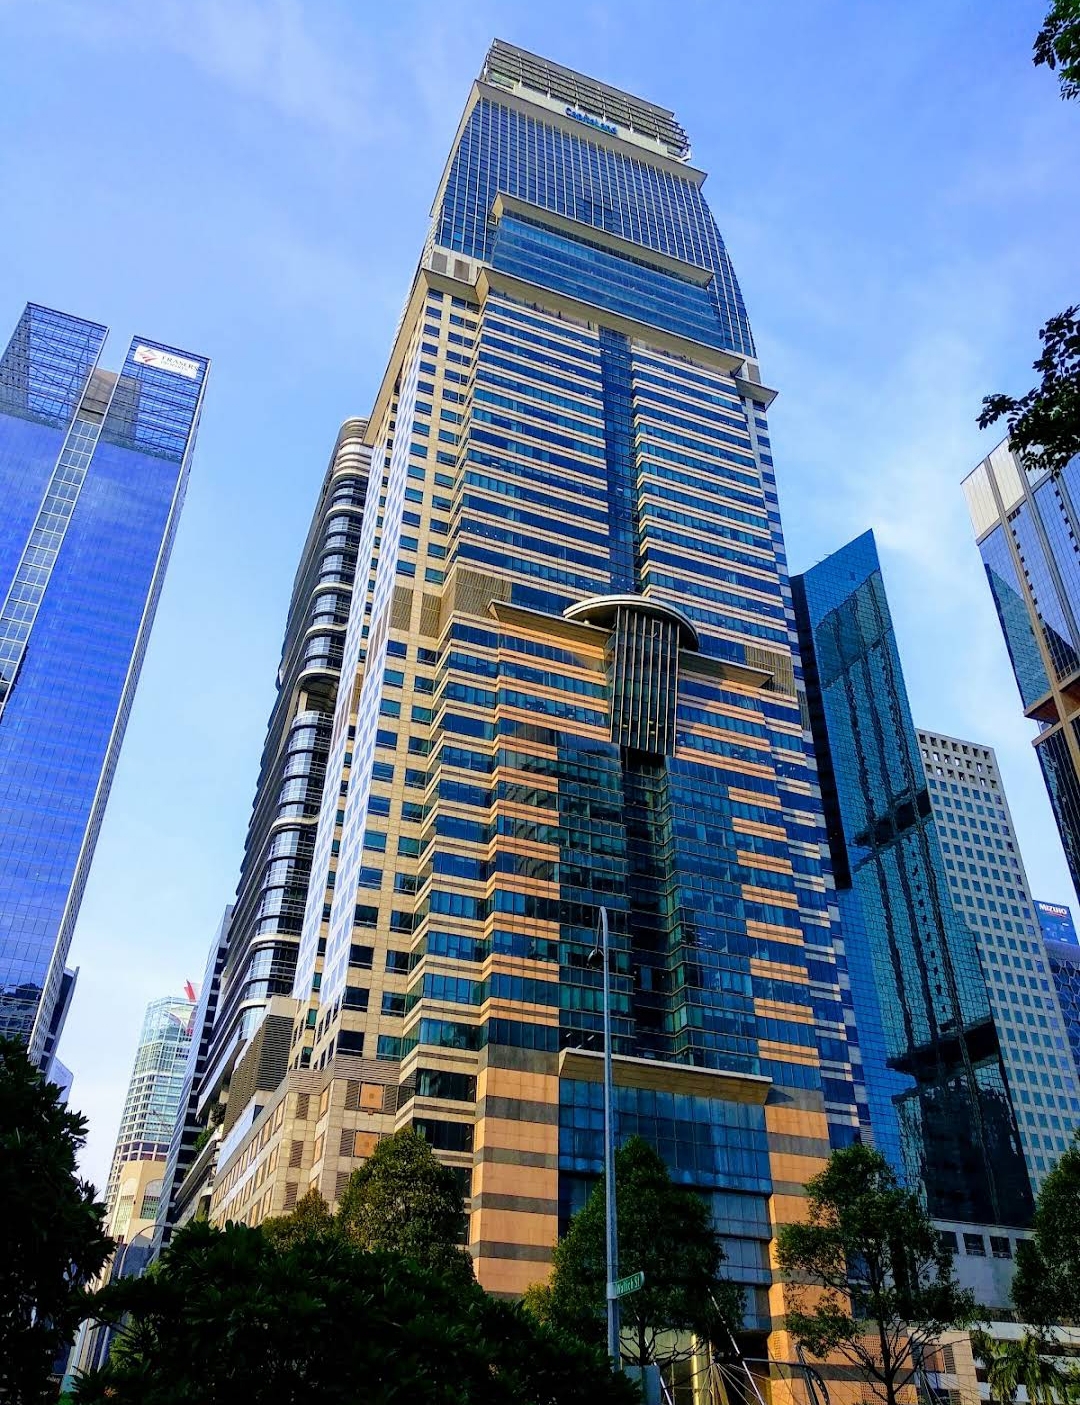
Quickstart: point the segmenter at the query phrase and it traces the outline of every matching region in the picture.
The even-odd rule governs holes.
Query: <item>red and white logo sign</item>
[[[199,362],[156,348],[140,344],[135,347],[132,360],[137,364],[148,366],[192,379],[197,379],[200,367]]]

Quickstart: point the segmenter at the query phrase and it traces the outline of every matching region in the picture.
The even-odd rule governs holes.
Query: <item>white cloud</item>
[[[317,23],[320,9],[292,0],[106,0],[90,6],[80,0],[40,0],[35,6],[11,6],[11,21],[61,34],[65,40],[98,47],[122,46],[182,57],[208,77],[310,126],[355,141],[372,141],[379,126],[367,56],[359,42],[360,29],[328,7],[322,24]]]

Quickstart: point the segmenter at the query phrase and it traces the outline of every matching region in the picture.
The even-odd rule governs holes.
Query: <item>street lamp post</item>
[[[602,905],[599,910],[599,924],[596,944],[589,960],[598,955],[602,962],[603,1029],[604,1035],[604,1153],[606,1220],[606,1285],[608,1349],[614,1371],[621,1371],[620,1310],[615,1286],[618,1273],[617,1216],[614,1156],[615,1149],[610,986],[609,932],[608,913]]]

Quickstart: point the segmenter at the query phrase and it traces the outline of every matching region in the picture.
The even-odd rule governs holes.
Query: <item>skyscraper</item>
[[[1074,884],[1080,893],[1080,561],[1077,542],[1080,537],[1080,455],[1060,472],[1049,473],[1027,470],[1004,441],[963,482],[973,526],[1026,715],[1040,725],[1035,744]]]
[[[101,1286],[120,1277],[134,1277],[145,1271],[153,1252],[155,1227],[165,1189],[166,1161],[174,1129],[179,1118],[198,995],[189,984],[182,999],[167,997],[150,1002],[146,1010],[114,1150],[106,1194],[105,1231],[117,1244],[94,1286]],[[116,1325],[92,1320],[83,1321],[69,1355],[65,1380],[69,1386],[77,1374],[103,1365],[117,1330]]]
[[[366,421],[353,419],[342,425],[327,469],[294,581],[277,678],[276,700],[269,721],[235,903],[229,925],[227,950],[201,1098],[203,1103],[227,1084],[236,1060],[264,1019],[270,999],[292,992],[335,706],[368,482],[370,451],[363,443]]]
[[[113,1155],[106,1195],[106,1233],[128,1244],[136,1234],[153,1227],[157,1214],[165,1163],[178,1114],[196,1004],[195,993],[189,986],[184,998],[167,997],[150,1002],[146,1010]]]
[[[49,1068],[73,980],[64,965],[179,517],[208,369],[207,359],[135,337],[119,374],[97,368],[107,328],[32,304],[27,306],[0,362],[0,1033],[29,1040],[32,1055]]]
[[[333,1200],[379,1136],[411,1123],[462,1176],[470,1197],[469,1243],[483,1284],[513,1293],[545,1276],[560,1226],[601,1171],[600,972],[589,960],[601,905],[610,912],[620,1137],[639,1131],[658,1146],[678,1179],[708,1194],[748,1303],[747,1323],[783,1354],[784,1287],[772,1280],[768,1245],[775,1223],[795,1215],[804,1182],[860,1125],[815,767],[805,748],[790,597],[760,374],[739,290],[682,129],[671,112],[496,41],[470,94],[435,201],[432,225],[365,432],[372,468],[293,993],[297,1004],[288,1074],[268,1100],[235,1073],[227,1097],[250,1099],[221,1146],[211,1217],[256,1220],[290,1206],[311,1185]]]
[[[230,904],[225,910],[209,952],[196,1006],[191,1017],[191,1033],[177,1109],[163,1174],[154,1241],[155,1252],[160,1252],[175,1227],[209,1210],[209,1193],[199,1196],[202,1179],[187,1175],[210,1137],[210,1129],[202,1128],[198,1114],[199,1095],[206,1070],[220,990],[221,975],[227,952],[229,926],[233,909]]]
[[[872,533],[867,532],[794,580],[795,600],[815,749],[818,759],[854,1007],[871,1111],[869,1132],[909,1183],[922,1182],[929,1212],[940,1221],[1023,1226],[1031,1219],[1032,1194],[976,938],[954,908]]]
[[[1069,1144],[1080,1121],[1080,1093],[1061,1010],[1040,937],[1037,917],[994,750],[984,745],[920,729],[918,739],[953,905],[974,935],[986,983],[1027,1165],[1035,1190]]]
[[[267,1092],[275,1088],[287,1069],[295,1008],[291,996],[323,788],[368,480],[371,450],[363,444],[365,421],[352,419],[341,427],[323,479],[294,583],[236,898],[211,944],[204,1008],[200,1012],[182,1117],[176,1128],[159,1236],[164,1243],[173,1227],[209,1205],[219,1148],[243,1136]]]

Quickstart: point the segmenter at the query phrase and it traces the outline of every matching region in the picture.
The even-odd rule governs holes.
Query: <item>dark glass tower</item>
[[[1052,978],[1056,989],[1074,1063],[1080,1076],[1080,946],[1067,941],[1045,939],[1044,946]]]
[[[866,533],[793,580],[796,614],[856,1017],[870,1102],[870,1136],[912,1183],[921,1182],[931,1214],[940,1220],[1025,1225],[1033,1200],[975,936],[954,909],[872,533]]]
[[[0,362],[0,1032],[30,1041],[32,1054],[48,1066],[59,1035],[57,1012],[71,996],[64,965],[182,505],[208,367],[206,359],[136,337],[119,374],[97,369],[107,328],[29,304]]]
[[[1027,470],[1005,441],[963,481],[969,511],[1026,715],[1040,725],[1035,744],[1073,881],[1080,895],[1080,544],[1080,454],[1061,471],[1050,473]]]

